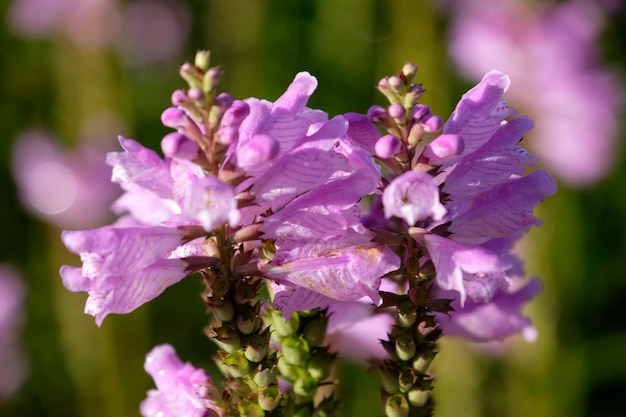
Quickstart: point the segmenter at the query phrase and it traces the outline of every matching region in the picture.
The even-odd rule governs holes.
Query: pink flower
[[[479,2],[463,0],[451,3],[453,14],[450,28],[451,54],[461,72],[467,77],[477,79],[486,71],[498,68],[510,74],[518,86],[508,93],[509,100],[524,108],[536,122],[537,128],[527,136],[528,144],[560,179],[574,186],[593,184],[609,172],[614,161],[614,150],[619,134],[619,116],[624,100],[623,87],[615,74],[598,60],[598,37],[606,22],[606,13],[599,2],[578,0],[544,3],[530,3],[519,0],[495,0]]]
[[[420,172],[408,171],[397,177],[384,190],[382,198],[386,219],[396,215],[406,221],[409,226],[414,226],[417,222],[430,218],[437,221],[442,219],[446,213],[446,210],[439,200],[439,190],[433,176]]]
[[[141,403],[140,410],[142,417],[178,417],[182,416],[195,417],[207,417],[211,415],[210,410],[215,409],[208,397],[217,392],[217,388],[210,377],[201,369],[195,368],[192,364],[182,362],[171,345],[164,344],[154,347],[146,357],[144,367],[146,371],[153,379],[158,389],[148,391],[148,397]]]

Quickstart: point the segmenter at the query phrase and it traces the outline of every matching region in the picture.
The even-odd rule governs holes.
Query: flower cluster
[[[327,383],[329,370],[337,354],[348,358],[351,352],[341,349],[344,330],[365,323],[377,326],[363,342],[359,360],[372,356],[381,360],[385,415],[409,415],[411,409],[431,410],[429,364],[434,356],[434,344],[442,332],[480,340],[498,339],[519,332],[532,337],[533,327],[520,312],[521,306],[541,290],[537,280],[514,292],[510,286],[521,268],[511,251],[511,244],[539,221],[532,214],[533,207],[556,190],[549,173],[537,170],[525,176],[525,167],[537,161],[518,144],[533,122],[510,111],[501,97],[510,84],[507,75],[490,71],[477,86],[465,94],[447,123],[418,101],[424,90],[413,82],[417,68],[408,63],[398,75],[381,80],[378,87],[389,101],[388,107],[373,106],[366,115],[351,113],[334,117],[305,105],[318,83],[309,73],[298,73],[286,92],[273,102],[251,98],[239,101],[217,90],[222,71],[209,65],[209,53],[199,52],[194,63],[182,65],[180,72],[190,88],[173,92],[172,106],[162,113],[162,123],[176,130],[162,139],[164,159],[132,139],[119,138],[123,151],[109,154],[106,161],[113,169],[112,179],[126,191],[112,206],[121,217],[114,225],[92,230],[66,231],[61,235],[67,248],[81,257],[82,267],[63,266],[60,273],[68,290],[89,292],[85,311],[100,325],[108,313],[126,314],[159,295],[169,286],[198,271],[205,281],[204,301],[212,315],[207,333],[219,346],[216,362],[227,378],[220,389],[203,372],[180,362],[170,346],[154,348],[145,365],[160,390],[151,392],[142,407],[143,415],[301,415],[332,413],[337,403],[333,398],[315,399],[319,387]]]

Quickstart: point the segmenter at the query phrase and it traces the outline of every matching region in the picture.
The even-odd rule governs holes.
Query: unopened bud
[[[198,87],[191,87],[188,91],[187,96],[191,99],[199,102],[203,102],[205,99],[205,95],[203,91]]]
[[[397,394],[388,397],[385,405],[385,415],[388,417],[407,417],[410,411],[409,404],[406,398],[403,395]]]
[[[290,364],[298,366],[304,366],[309,356],[309,346],[307,341],[301,337],[292,336],[284,339],[281,343],[281,349],[284,357]]]
[[[285,321],[280,311],[274,310],[271,312],[272,316],[272,330],[278,333],[280,336],[285,337],[291,336],[299,327],[300,323],[299,315],[296,313],[292,314],[289,320]]]
[[[179,71],[180,76],[186,81],[190,88],[195,87],[202,88],[202,76],[197,67],[188,63],[184,63],[181,67]]]
[[[440,131],[441,130],[443,126],[443,122],[440,116],[432,115],[425,120],[421,122],[423,123],[425,132],[431,133],[435,133]]]
[[[188,117],[186,113],[182,110],[174,107],[170,107],[163,111],[161,117],[161,121],[164,126],[176,129],[183,126],[187,123]]]
[[[276,368],[274,367],[272,368],[266,368],[258,370],[254,375],[253,380],[259,387],[265,387],[276,382]]]
[[[307,364],[307,370],[312,377],[317,381],[321,381],[329,377],[331,369],[335,359],[334,355],[321,351],[323,352],[318,352],[311,357]]]
[[[381,106],[375,105],[369,108],[367,112],[367,118],[373,123],[378,123],[382,122],[383,119],[388,117],[387,110]]]
[[[198,67],[201,71],[205,71],[209,69],[210,63],[210,58],[211,54],[210,51],[206,50],[200,50],[202,51],[197,51],[194,62],[195,66]]]
[[[301,373],[300,368],[290,364],[285,358],[284,356],[280,356],[277,361],[277,368],[281,376],[288,380],[294,381],[298,379]]]
[[[427,402],[430,397],[431,391],[429,390],[422,390],[419,388],[415,388],[410,390],[407,394],[408,400],[412,406],[417,407],[423,407]]]
[[[412,367],[417,373],[425,375],[434,359],[435,355],[432,350],[428,350],[418,356],[413,360]]]
[[[410,62],[408,62],[403,66],[402,70],[402,74],[403,73],[406,79],[409,84],[412,83],[417,73],[418,69],[416,65]]]
[[[309,375],[306,374],[296,380],[293,386],[293,391],[296,397],[296,401],[301,402],[307,402],[312,400],[317,390],[318,384],[316,380]]]
[[[442,134],[429,144],[424,151],[424,155],[432,165],[441,165],[459,155],[464,151],[464,144],[463,140],[459,135],[453,134]]]
[[[228,109],[224,114],[222,120],[222,125],[225,126],[238,127],[241,123],[245,117],[247,117],[250,111],[250,107],[246,102],[239,100],[234,100]]]
[[[395,103],[388,106],[388,114],[393,118],[398,119],[402,119],[404,118],[406,114],[406,110],[404,106],[399,103]]]
[[[210,97],[213,97],[217,88],[222,75],[222,73],[219,67],[212,67],[207,70],[202,79],[202,83],[200,86],[205,93]]]
[[[273,385],[266,388],[259,393],[258,398],[259,405],[266,411],[271,411],[275,409],[278,405],[280,401],[280,391],[276,385]]]
[[[257,334],[249,339],[245,348],[244,353],[245,357],[251,362],[260,362],[265,359],[269,351],[269,345],[267,341],[262,337]]]
[[[182,134],[176,132],[172,132],[164,137],[161,142],[161,148],[165,156],[172,158],[175,158],[187,160],[193,160],[198,156],[199,148],[197,144]]]
[[[417,318],[417,313],[415,305],[411,301],[407,301],[403,303],[398,307],[398,323],[403,327],[407,328],[412,326],[415,322]]]
[[[375,152],[377,157],[385,159],[390,158],[394,156],[400,152],[402,148],[402,144],[399,139],[392,135],[385,135],[378,139],[375,145]]]
[[[178,106],[188,100],[188,96],[184,90],[178,89],[173,92],[171,96],[171,102],[173,106]]]
[[[328,317],[325,315],[319,315],[321,316],[314,319],[307,323],[304,329],[304,337],[308,342],[310,346],[321,346],[325,340],[328,323]]]
[[[255,135],[242,145],[236,150],[237,161],[237,165],[245,171],[261,167],[266,165],[279,153],[279,146],[276,140],[267,135],[261,134]]]
[[[223,359],[223,363],[225,367],[227,372],[231,374],[233,377],[238,378],[242,377],[248,374],[249,370],[249,362],[242,352],[239,350],[229,354]]]
[[[238,332],[227,326],[217,327],[218,328],[209,327],[206,332],[208,336],[214,340],[225,352],[231,353],[240,348],[241,346],[241,339]]]
[[[402,336],[397,339],[395,346],[395,350],[397,355],[400,360],[407,361],[411,359],[415,355],[416,349],[415,341],[409,336]]]

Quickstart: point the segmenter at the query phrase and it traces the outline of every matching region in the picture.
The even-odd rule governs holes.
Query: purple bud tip
[[[370,107],[367,112],[367,116],[370,121],[374,123],[378,123],[379,122],[383,119],[387,117],[387,113],[386,109],[381,106],[375,105],[371,107]]]
[[[239,148],[238,148],[236,152],[238,164],[242,169],[252,169],[257,168],[270,161],[278,154],[279,148],[277,141],[267,135],[260,134],[254,136],[247,142]]]
[[[176,132],[172,132],[164,137],[161,142],[161,148],[164,154],[168,157],[181,159],[192,160],[196,158],[199,149],[197,144],[182,134]]]
[[[219,106],[224,109],[228,109],[232,105],[234,100],[232,96],[230,94],[226,93],[220,93],[216,98],[215,103]]]
[[[427,119],[421,122],[424,126],[424,131],[429,133],[433,133],[438,132],[442,129],[443,125],[443,121],[440,117],[435,115],[430,116],[426,118]]]
[[[418,104],[413,108],[412,115],[412,119],[418,122],[425,118],[431,114],[430,108],[426,105],[422,104]]]
[[[188,90],[188,97],[196,101],[202,101],[205,99],[205,95],[201,88],[195,87],[193,87]]]
[[[225,112],[221,122],[223,126],[229,126],[238,127],[246,116],[250,113],[250,109],[249,105],[245,101],[237,100],[232,102],[227,111]]]
[[[172,93],[171,100],[173,106],[178,106],[184,102],[187,101],[188,98],[184,90],[178,89],[180,90],[176,90]]]
[[[161,118],[163,125],[173,128],[178,128],[182,126],[186,123],[186,114],[183,110],[172,107],[168,108],[162,113]]]
[[[384,159],[392,157],[400,152],[402,145],[401,141],[393,135],[385,135],[378,139],[375,145],[375,150],[376,156]]]
[[[461,154],[464,149],[464,143],[461,137],[455,134],[444,134],[436,138],[432,143],[428,145],[424,151],[424,156],[428,159],[430,164],[435,165],[441,165],[455,156]]]
[[[405,117],[406,111],[403,105],[399,103],[393,103],[395,104],[391,104],[388,108],[388,113],[391,117],[396,119],[400,119]]]
[[[225,126],[220,128],[217,132],[217,138],[218,142],[224,145],[229,145],[237,140],[238,136],[238,129],[234,127],[230,126]]]

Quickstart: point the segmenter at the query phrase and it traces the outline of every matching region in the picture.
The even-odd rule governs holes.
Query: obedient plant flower
[[[542,161],[562,180],[573,186],[583,186],[595,183],[610,171],[615,155],[614,148],[619,137],[619,116],[624,101],[623,88],[615,73],[600,62],[598,40],[606,24],[610,11],[608,2],[579,1],[543,2],[539,4],[517,0],[496,0],[479,2],[462,0],[447,2],[446,13],[451,13],[450,32],[451,56],[460,72],[470,79],[478,80],[489,69],[498,68],[508,73],[522,88],[516,88],[508,94],[509,101],[523,108],[537,123],[537,127],[527,136],[527,145],[542,157]]]
[[[158,389],[148,391],[148,396],[141,404],[140,410],[143,417],[176,417],[180,416],[199,417],[206,417],[217,414],[217,409],[212,405],[211,397],[217,392],[217,388],[210,377],[201,369],[196,368],[192,365],[181,361],[172,346],[165,344],[154,347],[146,357],[144,368],[153,379]],[[211,408],[215,410],[215,414],[210,413]]]
[[[366,115],[351,113],[330,118],[322,111],[305,107],[318,82],[310,73],[298,73],[284,94],[273,102],[252,98],[238,100],[216,90],[222,71],[209,65],[209,53],[199,52],[194,63],[182,65],[180,72],[190,88],[172,93],[172,106],[161,114],[163,124],[176,130],[162,138],[163,158],[131,139],[119,138],[124,151],[107,155],[113,179],[125,192],[112,206],[121,217],[114,225],[96,229],[63,232],[62,239],[70,251],[81,256],[82,267],[63,266],[60,273],[68,290],[88,292],[86,312],[95,316],[98,326],[109,313],[128,313],[194,272],[199,272],[206,286],[203,298],[212,317],[205,333],[218,344],[217,363],[226,376],[222,387],[217,388],[203,372],[180,362],[171,347],[157,347],[148,357],[146,368],[158,386],[141,406],[143,415],[284,415],[292,413],[331,415],[337,407],[333,397],[316,402],[319,387],[329,382],[330,368],[337,355],[362,361],[373,359],[381,363],[385,415],[432,414],[432,377],[427,373],[442,332],[484,342],[522,332],[530,340],[534,329],[520,311],[524,303],[541,291],[537,280],[514,292],[510,284],[522,274],[520,264],[510,251],[512,243],[540,221],[532,215],[533,207],[556,190],[549,173],[539,170],[526,175],[526,167],[538,162],[518,144],[533,123],[508,108],[502,97],[511,82],[505,74],[490,70],[479,84],[464,95],[447,123],[418,101],[425,90],[412,82],[418,68],[408,63],[397,76],[382,79],[377,86],[389,101],[389,107],[373,106]],[[350,348],[348,341],[359,340],[360,349]]]

